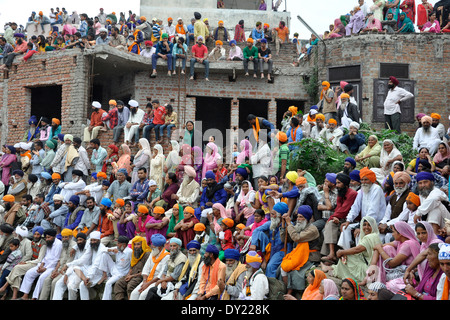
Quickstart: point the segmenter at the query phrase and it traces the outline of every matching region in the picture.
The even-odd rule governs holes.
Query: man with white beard
[[[327,121],[329,122],[328,123],[326,129],[321,131],[320,134],[320,138],[324,141],[326,141],[330,143],[332,148],[336,150],[340,150],[340,138],[343,136],[344,132],[336,126],[338,126],[337,121],[332,118]]]
[[[380,238],[384,244],[390,242],[391,234],[387,228],[394,224],[390,222],[392,219],[396,219],[407,207],[406,198],[408,197],[410,190],[409,185],[411,181],[411,177],[405,171],[400,171],[395,173],[393,177],[394,188],[394,192],[391,196],[387,204],[385,213],[383,218],[380,222],[378,226],[380,234]]]
[[[82,257],[89,247],[89,243],[87,243],[87,238],[85,233],[79,232],[76,236],[76,244],[71,247],[72,261],[66,262],[65,270],[62,277],[56,282],[54,290],[52,290],[52,295],[51,300],[63,300],[64,293],[67,289],[67,286],[70,282],[78,277],[73,271],[73,265],[76,265],[80,263],[80,258]]]
[[[89,288],[99,283],[103,276],[103,272],[98,268],[100,263],[103,252],[107,249],[100,241],[100,231],[94,231],[90,233],[89,246],[81,258],[68,264],[69,266],[73,266],[73,271],[75,275],[68,284],[69,300],[76,300],[77,296],[77,291],[79,290],[81,300],[89,300]]]
[[[186,270],[184,267],[187,260],[186,256],[181,250],[182,246],[182,242],[179,238],[173,237],[169,240],[170,257],[165,266],[163,275],[148,292],[145,300],[161,300],[161,298],[172,293],[175,289],[175,285],[180,277],[183,277]]]
[[[162,300],[195,300],[197,296],[199,285],[199,272],[203,266],[202,258],[200,252],[200,244],[197,240],[192,240],[187,244],[186,249],[188,250],[187,257],[183,267],[183,276],[177,280],[179,281],[175,285],[175,289],[169,294],[162,298]]]
[[[152,235],[151,240],[151,255],[147,260],[145,264],[141,273],[143,278],[142,282],[131,292],[129,300],[145,300],[148,292],[163,275],[164,269],[170,257],[170,253],[165,250],[166,239],[162,234],[157,233]]]
[[[227,249],[224,251],[224,255],[226,266],[226,274],[225,281],[220,281],[218,284],[222,292],[221,300],[238,300],[240,293],[241,293],[247,270],[246,265],[240,262],[240,254],[239,250],[235,249]]]
[[[417,210],[414,219],[414,223],[417,223],[423,215],[427,215],[426,221],[432,225],[435,234],[440,234],[439,230],[445,227],[445,219],[450,219],[450,214],[446,208],[442,203],[443,200],[448,201],[447,195],[441,190],[435,187],[435,179],[433,174],[429,172],[423,171],[416,174],[416,180],[418,184],[418,188],[420,201],[420,205]]]
[[[316,263],[320,262],[320,245],[319,240],[320,234],[317,228],[311,221],[313,214],[312,208],[308,205],[301,205],[297,211],[297,220],[295,224],[291,223],[291,217],[286,213],[282,217],[286,222],[287,228],[281,230],[280,235],[283,240],[288,232],[287,241],[292,242],[294,247],[292,251],[287,254],[283,259],[280,270],[280,277],[286,285],[288,290],[287,293],[291,295],[294,291],[300,291],[306,289],[306,272]],[[306,249],[309,251],[308,259],[304,261]]]
[[[288,212],[289,208],[287,204],[283,202],[278,202],[270,212],[270,221],[269,221],[253,230],[251,244],[248,250],[254,251],[259,250],[266,256],[271,255],[265,267],[267,277],[276,277],[276,272],[284,256],[284,251],[282,251],[284,244],[280,234],[281,223],[282,221],[281,216]],[[265,260],[263,264],[266,264]]]
[[[55,225],[57,230],[58,234],[60,233],[62,229],[67,215],[69,211],[69,207],[64,203],[62,194],[55,194],[53,197],[53,208],[51,212],[47,218],[41,221],[41,226],[46,230],[52,227],[52,225]]]
[[[423,126],[417,129],[413,140],[413,146],[414,150],[419,151],[422,147],[426,147],[428,149],[431,156],[435,155],[440,142],[442,141],[439,135],[439,131],[432,126],[432,118],[429,116],[423,116],[420,121]]]
[[[358,222],[353,223],[355,219],[359,216],[363,217],[370,216],[374,218],[379,224],[386,210],[386,202],[382,188],[376,183],[376,174],[371,170],[366,167],[360,170],[360,176],[361,188],[358,192],[358,194],[348,214],[345,222],[341,226],[341,234],[338,243],[339,246],[345,250],[351,248],[353,241],[357,246],[359,239],[359,235],[360,231]],[[354,241],[352,238],[353,235]]]
[[[84,180],[83,182],[83,172],[80,170],[76,169],[72,171],[72,178],[71,182],[64,182],[60,183],[61,191],[60,193],[63,197],[63,201],[64,203],[68,203],[71,197],[72,196],[81,191],[86,187],[86,184]],[[83,204],[86,198],[83,194],[80,197],[80,202]]]

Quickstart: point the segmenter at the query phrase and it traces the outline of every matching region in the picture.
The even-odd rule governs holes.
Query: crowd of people
[[[192,120],[181,126],[172,107],[155,100],[143,107],[135,99],[126,102],[111,100],[104,110],[99,102],[93,101],[91,120],[82,137],[66,132],[59,119],[30,117],[21,142],[3,146],[0,160],[2,201],[0,208],[0,299],[81,300],[93,299],[95,292],[104,300],[258,300],[283,299],[321,300],[338,299],[346,300],[402,298],[424,300],[448,300],[450,269],[450,221],[448,188],[450,155],[449,134],[437,113],[416,115],[419,124],[414,139],[415,159],[406,159],[391,140],[379,141],[375,134],[367,138],[359,131],[361,121],[351,83],[342,82],[335,88],[323,80],[319,103],[302,114],[296,106],[289,107],[279,124],[253,114],[247,115],[249,135],[227,147],[212,135],[203,145],[203,135]],[[323,181],[318,181],[304,168],[294,167],[290,164],[303,139],[313,139],[347,155],[340,172],[323,172]],[[401,104],[415,96],[399,86],[398,80],[391,76],[385,106],[386,126],[400,132]],[[99,133],[112,130],[113,142],[101,143]],[[165,128],[170,142],[165,151],[162,144]]]
[[[197,11],[189,24],[181,18],[175,20],[169,16],[166,21],[158,18],[148,19],[144,16],[138,16],[130,10],[127,19],[122,11],[118,18],[114,12],[106,14],[103,9],[93,18],[84,13],[78,14],[75,10],[71,15],[64,9],[55,8],[47,17],[42,11],[32,13],[23,29],[15,22],[6,24],[4,36],[0,38],[0,58],[2,62],[0,69],[9,69],[16,56],[22,57],[25,62],[36,53],[71,49],[75,48],[88,49],[105,44],[131,54],[139,55],[151,60],[153,68],[151,76],[156,78],[156,66],[159,58],[167,62],[168,76],[175,75],[178,69],[180,73],[185,74],[186,62],[190,61],[190,80],[194,79],[195,63],[202,63],[205,67],[205,80],[209,81],[209,61],[242,61],[244,67],[245,75],[249,77],[248,64],[252,62],[254,77],[265,78],[264,72],[267,68],[267,79],[271,80],[273,61],[269,44],[273,43],[278,55],[281,45],[289,43],[289,29],[284,21],[280,21],[279,26],[271,28],[269,24],[258,21],[251,31],[246,33],[243,19],[239,21],[233,30],[228,30],[222,21],[218,21],[215,27]],[[50,34],[46,35],[43,28],[46,24],[51,26]],[[32,29],[39,34],[28,37],[26,32]]]
[[[330,24],[328,29],[321,34],[319,39],[316,35],[312,34],[308,42],[304,45],[300,42],[294,42],[297,46],[297,50],[299,57],[298,61],[293,63],[297,66],[300,60],[306,60],[314,47],[317,45],[320,39],[330,39],[367,33],[390,34],[423,33],[450,33],[450,2],[447,0],[439,0],[433,5],[427,0],[422,0],[418,5],[415,0],[357,0],[358,4],[351,8],[348,13],[343,14],[338,17]]]

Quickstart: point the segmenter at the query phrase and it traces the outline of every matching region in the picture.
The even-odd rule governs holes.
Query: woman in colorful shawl
[[[341,21],[340,19],[335,19],[334,23],[334,27],[332,31],[330,32],[329,37],[330,38],[335,38],[344,36],[346,31],[345,32],[345,27]]]
[[[1,180],[7,189],[9,185],[9,181],[11,176],[11,167],[12,163],[17,161],[16,150],[13,146],[4,145],[2,149],[3,153],[4,153],[0,159],[0,167],[2,170],[2,176]],[[6,188],[4,194],[6,194],[7,190]]]
[[[418,171],[418,167],[420,163],[421,160],[427,160],[430,164],[431,162],[431,172],[435,171],[436,170],[436,166],[434,162],[431,158],[428,148],[424,147],[421,147],[417,158],[412,160],[408,165],[408,166],[405,171],[410,175],[412,176],[417,175]]]
[[[218,149],[217,144],[211,142],[207,144],[205,151],[204,161],[202,171],[202,178],[204,178],[207,171],[214,171],[215,168],[217,168],[217,160],[221,158]]]
[[[109,144],[107,148],[107,156],[104,161],[103,164],[102,168],[102,172],[105,172],[110,179],[111,184],[113,180],[114,182],[115,176],[111,173],[113,173],[113,167],[112,163],[118,161],[119,157],[118,153],[119,149],[116,145],[112,144]]]
[[[183,208],[181,205],[175,204],[172,209],[172,214],[169,222],[167,231],[166,236],[166,238],[171,238],[176,236],[177,232],[178,231],[174,229],[177,224],[184,219]]]
[[[426,22],[423,26],[421,30],[421,32],[426,33],[441,33],[441,30],[439,22],[436,17],[436,12],[431,12],[431,13],[429,16],[429,21]]]
[[[245,139],[240,141],[240,147],[241,151],[237,157],[236,162],[238,165],[245,163],[246,159],[246,158],[250,159],[252,155],[252,146],[249,140]]]
[[[346,278],[342,280],[341,289],[341,298],[338,300],[366,300],[366,299],[363,292],[360,287],[360,286],[357,281],[352,278]]]
[[[245,42],[246,38],[245,37],[244,24],[244,20],[240,20],[238,24],[236,25],[235,29],[234,40],[239,43],[240,42]]]
[[[241,190],[235,203],[235,210],[236,216],[235,221],[236,225],[240,223],[244,223],[248,226],[253,223],[254,219],[253,214],[255,211],[254,205],[256,193],[253,189],[251,182],[247,180],[243,181],[241,186]]]
[[[400,9],[402,9],[402,13],[405,13],[406,15],[411,21],[414,25],[415,20],[416,10],[415,4],[415,0],[403,0],[403,1],[400,5]]]
[[[165,163],[165,172],[170,172],[175,173],[177,168],[181,161],[181,158],[179,154],[180,150],[180,148],[179,143],[175,140],[171,140],[169,146],[169,153],[167,156]]]
[[[119,169],[125,168],[128,173],[128,175],[130,175],[132,170],[131,167],[131,151],[128,145],[127,144],[123,144],[119,147],[118,152],[118,157],[119,155],[118,161],[114,163],[115,162],[112,163],[113,167],[113,174],[115,175]]]
[[[450,164],[450,146],[447,144],[449,143],[441,142],[438,147],[438,151],[435,155],[433,159],[434,164],[435,163],[437,171],[442,172],[442,170],[446,165]]]
[[[427,2],[427,0],[422,0],[422,3],[417,6],[417,26],[421,29],[422,29],[424,25],[428,20],[429,22],[429,16],[433,11],[433,5]]]
[[[420,221],[415,225],[415,229],[417,237],[420,242],[420,254],[427,250],[430,245],[434,243],[439,243],[444,242],[438,238],[434,231],[433,227],[429,222],[425,221]],[[425,269],[426,263],[425,258],[422,263],[418,264],[417,267],[418,274],[420,279],[422,279]]]
[[[356,169],[359,170],[364,167],[375,168],[380,168],[380,162],[381,146],[378,142],[378,137],[374,135],[370,135],[367,142],[367,147],[360,153],[355,156],[355,160],[357,163]]]
[[[432,243],[425,251],[421,252],[408,268],[405,274],[404,281],[407,283],[404,291],[413,297],[417,300],[436,300],[437,294],[437,288],[441,277],[443,273],[442,269],[440,268],[439,255],[440,248],[438,243]],[[424,270],[416,287],[415,283],[415,275],[413,269],[417,266],[419,266],[424,263]]]
[[[163,153],[163,149],[161,145],[160,144],[156,144],[155,143],[154,148],[156,150],[155,154],[153,158],[150,162],[150,175],[149,179],[153,180],[157,183],[158,187],[158,188],[162,190],[164,186],[164,172],[163,168],[165,161],[165,157]]]
[[[394,241],[383,245],[379,244],[375,246],[371,264],[367,271],[368,276],[371,277],[374,275],[374,269],[378,270],[377,281],[385,283],[388,289],[395,292],[405,288],[405,284],[403,280],[403,274],[406,269],[420,252],[420,244],[416,237],[416,234],[409,224],[403,221],[397,221],[392,227],[392,236],[394,237]],[[399,267],[398,271],[400,276],[396,278],[391,277],[387,278],[387,273],[385,268],[394,269]]]
[[[323,296],[320,292],[320,287],[321,283],[326,277],[325,273],[319,269],[313,269],[308,274],[306,279],[309,284],[303,292],[301,300],[323,300]]]
[[[413,23],[407,16],[403,11],[401,14],[400,12],[400,17],[399,22],[400,20],[399,26],[398,33],[410,33],[415,32],[414,25]]]
[[[144,167],[147,169],[149,168],[149,165],[152,154],[148,140],[144,138],[140,138],[142,139],[139,139],[138,146],[139,150],[136,154],[133,160],[133,164],[131,166],[132,171],[133,169],[132,175],[132,179],[131,183],[133,186],[134,182],[138,181],[138,172],[139,168]]]
[[[219,221],[219,219],[230,218],[227,214],[225,207],[220,203],[214,203],[212,207],[212,214],[208,214],[208,217],[211,228],[215,235],[218,236],[220,231],[222,231],[221,225]]]
[[[346,250],[339,250],[335,253],[339,259],[338,263],[330,267],[324,266],[321,270],[328,271],[330,276],[336,277],[341,279],[352,276],[356,281],[361,282],[366,278],[366,271],[371,260],[376,246],[381,244],[377,222],[373,217],[367,216],[362,218],[360,225],[360,239],[357,246]]]

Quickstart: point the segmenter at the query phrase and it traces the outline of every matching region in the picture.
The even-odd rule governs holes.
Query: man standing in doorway
[[[401,121],[401,109],[400,104],[405,101],[414,97],[414,95],[406,90],[402,88],[398,87],[399,81],[395,77],[391,76],[389,79],[388,86],[389,89],[384,104],[385,126],[386,129],[396,130],[400,135],[401,131],[400,125]]]

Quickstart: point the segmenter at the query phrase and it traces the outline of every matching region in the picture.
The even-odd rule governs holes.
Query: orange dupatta
[[[259,119],[257,118],[254,120],[256,121],[254,126],[253,124],[253,133],[256,140],[257,141],[258,141],[260,128]],[[256,125],[256,129],[255,127]]]
[[[442,296],[442,299],[440,300],[449,300],[449,293],[450,285],[450,281],[448,277],[446,277],[444,284]]]
[[[148,277],[147,276],[147,281],[151,281],[152,280],[157,267],[159,263],[165,256],[170,255],[170,253],[166,251],[164,251],[156,258],[152,256],[152,260],[154,264],[150,273]]]
[[[220,264],[220,260],[221,259],[217,258],[214,263],[212,267],[212,272],[210,275],[210,287],[208,288],[213,288],[217,285],[219,268]],[[206,279],[208,279],[208,274],[206,273],[211,270],[211,266],[207,267],[209,268],[202,268],[202,277]],[[205,292],[206,290],[206,284],[205,286]]]
[[[327,278],[325,273],[322,271],[318,269],[314,269],[314,279],[313,284],[311,284],[307,287],[302,295],[302,299],[300,300],[323,300],[323,296],[320,292],[319,290],[322,280]]]

